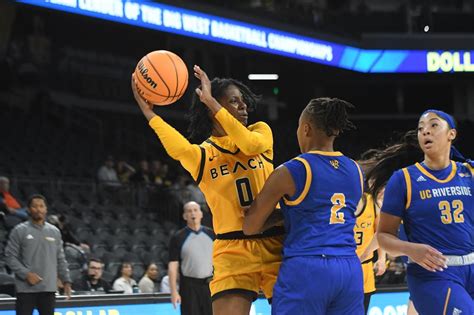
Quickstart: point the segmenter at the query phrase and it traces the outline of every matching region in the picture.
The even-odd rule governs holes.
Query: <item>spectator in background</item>
[[[95,258],[91,258],[88,262],[88,267],[87,274],[84,274],[81,278],[76,280],[73,284],[72,288],[76,291],[101,292],[106,294],[112,289],[109,283],[102,279],[103,269],[104,265],[100,259]]]
[[[10,192],[10,181],[7,177],[1,176],[0,179],[0,211],[4,213],[4,215],[12,215],[22,219],[28,219],[28,214],[26,208],[21,207],[20,203],[16,199]]]
[[[163,163],[160,160],[156,159],[151,161],[151,167],[150,169],[152,178],[152,182],[156,185],[160,186],[162,185],[167,186],[171,186],[172,184],[171,180],[169,179],[168,174],[169,168],[167,164]]]
[[[188,201],[194,199],[191,199],[191,194],[189,190],[187,188],[187,183],[188,177],[185,175],[179,175],[171,186],[170,189],[171,194],[178,200],[181,205],[182,205]]]
[[[117,162],[116,171],[117,174],[119,179],[122,184],[126,184],[130,182],[130,177],[134,175],[136,172],[135,168],[133,167],[129,164],[122,158]]]
[[[17,295],[16,304],[16,315],[32,315],[34,307],[38,309],[40,315],[54,315],[54,309],[58,275],[64,286],[65,295],[69,298],[71,293],[71,280],[65,257],[60,231],[54,226],[46,222],[47,206],[45,197],[41,195],[32,195],[28,200],[27,206],[31,219],[16,226],[12,231],[5,252],[6,262],[15,275],[15,282]]]
[[[202,207],[204,205],[206,205],[206,200],[204,195],[197,185],[195,183],[189,176],[188,178],[186,187],[190,193],[190,200],[193,200],[198,203]]]
[[[166,293],[170,294],[171,292],[169,281],[169,277],[170,276],[166,275],[162,278],[160,285],[160,293]],[[179,291],[179,285],[176,289]]]
[[[139,282],[138,285],[141,293],[150,293],[159,292],[159,284],[157,283],[159,271],[157,265],[154,263],[150,263],[147,267],[144,275]]]
[[[80,241],[73,232],[69,224],[68,224],[64,215],[49,215],[47,221],[55,226],[60,230],[62,238],[64,245],[71,244],[78,246],[85,252],[90,253],[90,248],[88,244],[80,242]]]
[[[150,171],[149,164],[147,160],[143,159],[139,163],[138,171],[132,176],[130,177],[130,181],[140,184],[149,184],[153,183],[152,175]]]
[[[99,183],[107,187],[117,187],[121,186],[117,173],[114,167],[114,161],[113,157],[109,155],[106,159],[104,165],[103,165],[99,168],[97,176]]]
[[[210,211],[208,206],[204,195],[197,185],[195,181],[191,179],[188,175],[188,178],[186,188],[189,194],[189,199],[187,200],[192,200],[196,202],[200,205],[203,215],[202,224],[209,227],[212,227],[212,214]]]
[[[190,314],[212,314],[211,298],[210,294],[209,283],[213,273],[212,258],[212,249],[215,236],[212,230],[201,225],[203,214],[198,203],[191,201],[184,205],[183,210],[184,210],[183,217],[187,223],[186,227],[176,232],[171,238],[169,248],[169,262],[168,269],[169,281],[171,292],[171,302],[176,309],[176,304],[180,304],[181,314],[185,315]],[[179,293],[177,284],[178,278],[179,273]]]
[[[150,168],[151,178],[152,176],[152,181],[154,184],[159,186],[165,184],[162,182],[164,182],[162,178],[161,177],[161,171],[162,163],[161,161],[157,159],[153,159],[151,162]]]
[[[163,163],[160,169],[159,176],[160,177],[162,181],[164,186],[168,186],[167,187],[172,185],[172,181],[169,172],[169,165],[165,163]]]
[[[119,269],[117,277],[113,284],[113,289],[119,291],[123,291],[124,294],[130,294],[134,293],[134,287],[138,288],[136,281],[132,278],[133,270],[131,263],[127,262],[123,262],[120,269]]]
[[[103,165],[99,168],[98,172],[97,177],[99,184],[99,195],[102,203],[106,204],[111,203],[115,203],[119,197],[118,194],[122,186],[121,182],[120,182],[116,171],[114,167],[115,163],[113,157],[109,155],[106,159]]]

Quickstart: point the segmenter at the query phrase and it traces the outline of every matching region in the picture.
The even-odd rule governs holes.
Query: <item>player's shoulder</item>
[[[404,172],[406,172],[410,173],[414,171],[419,171],[419,166],[416,165],[419,163],[415,163],[401,168],[393,172],[393,175],[397,174],[397,176],[403,176]]]
[[[212,148],[212,143],[208,140],[210,139],[208,139],[204,140],[200,145],[199,143],[199,147],[204,149],[206,150]]]
[[[308,154],[306,153],[302,153],[304,154],[299,154],[299,155],[292,158],[284,163],[282,164],[285,165],[290,165],[299,166],[303,166],[304,164],[307,160]]]
[[[464,162],[455,161],[455,162],[457,169],[462,170],[472,170],[474,167],[474,161],[470,160],[468,160]]]
[[[456,164],[457,169],[457,173],[464,177],[472,177],[474,174],[474,161],[470,160],[465,161],[467,162],[455,162]]]

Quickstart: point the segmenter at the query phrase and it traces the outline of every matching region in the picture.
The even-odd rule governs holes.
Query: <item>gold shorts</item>
[[[373,262],[371,261],[366,263],[362,264],[363,277],[364,281],[364,293],[370,293],[375,291],[376,290],[375,285],[375,278]]]
[[[220,295],[226,291],[231,292],[247,291],[256,297],[260,290],[263,292],[266,298],[272,298],[273,288],[277,278],[282,259],[283,236],[273,236],[259,239],[238,239],[228,240],[218,239],[214,241],[213,250],[213,258],[214,274],[210,286],[211,295],[213,299]]]

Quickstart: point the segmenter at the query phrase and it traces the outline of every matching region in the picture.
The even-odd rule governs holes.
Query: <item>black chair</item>
[[[161,261],[164,265],[168,265],[169,261],[169,252],[167,251],[162,251],[160,256],[161,260]]]
[[[70,269],[70,275],[71,279],[73,282],[81,278],[82,276],[84,271],[81,269]]]

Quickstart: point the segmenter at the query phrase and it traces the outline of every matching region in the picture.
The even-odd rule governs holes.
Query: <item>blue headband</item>
[[[440,117],[441,118],[446,121],[451,129],[456,129],[456,125],[453,117],[450,115],[442,111],[433,109],[429,109],[424,112],[423,112],[422,116],[423,116],[428,113],[433,113]]]
[[[456,127],[454,119],[452,116],[442,111],[433,109],[430,109],[425,111],[422,115],[422,116],[428,113],[433,113],[440,117],[441,118],[446,121],[451,129],[455,129]],[[450,157],[452,159],[457,160],[462,162],[466,162],[472,165],[474,165],[474,161],[465,158],[459,150],[458,150],[453,146],[451,146]]]

